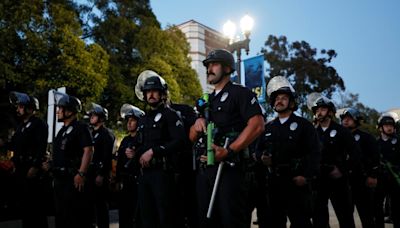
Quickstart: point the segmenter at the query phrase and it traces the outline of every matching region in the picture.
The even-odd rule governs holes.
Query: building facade
[[[207,92],[212,90],[212,85],[207,84],[206,75],[206,70],[202,62],[206,57],[211,50],[221,48],[225,48],[229,45],[229,40],[223,36],[224,35],[217,31],[194,20],[193,19],[176,26],[186,35],[187,40],[190,45],[190,50],[189,55],[192,61],[191,66],[197,73],[203,92]]]

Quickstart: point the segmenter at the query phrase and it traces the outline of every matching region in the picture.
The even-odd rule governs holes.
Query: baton
[[[219,164],[215,181],[213,188],[213,189],[207,213],[207,217],[208,219],[211,218],[212,211],[214,204],[217,191],[219,183],[220,178],[221,176],[222,170],[224,163],[224,161],[221,161]],[[229,143],[229,138],[226,138],[224,146],[225,150],[226,149]]]

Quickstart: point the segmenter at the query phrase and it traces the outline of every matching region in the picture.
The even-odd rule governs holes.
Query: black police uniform
[[[8,149],[14,151],[14,155],[12,159],[15,165],[16,170],[15,171],[18,187],[17,191],[20,191],[22,211],[22,217],[23,227],[48,227],[47,218],[45,213],[46,209],[45,198],[46,197],[43,193],[44,184],[41,179],[41,172],[39,172],[35,178],[27,178],[28,170],[32,167],[39,169],[44,161],[46,152],[48,132],[47,125],[40,119],[32,115],[27,122],[20,124],[12,138]]]
[[[111,169],[111,165],[112,155],[115,137],[111,131],[111,130],[101,125],[97,130],[93,130],[92,134],[94,142],[94,151],[91,164],[90,164],[87,176],[87,183],[88,191],[90,194],[92,203],[94,206],[94,215],[98,228],[109,227],[109,214],[108,210],[109,188],[109,180]],[[103,176],[103,186],[97,186],[96,184],[96,176]]]
[[[329,127],[324,131],[319,125],[317,131],[321,144],[321,174],[317,181],[315,205],[314,207],[315,211],[313,219],[314,227],[326,228],[329,223],[328,199],[330,199],[338,220],[341,227],[348,228],[346,227],[354,228],[353,208],[351,200],[351,194],[349,184],[349,176],[348,178],[349,167],[356,167],[359,162],[359,150],[350,131],[342,126],[331,120]],[[342,174],[342,176],[335,179],[329,175],[336,165]]]
[[[137,135],[133,137],[129,135],[124,137],[121,143],[117,152],[116,180],[116,182],[120,184],[120,189],[118,193],[117,199],[119,218],[119,228],[130,228],[137,227],[137,222],[138,194],[138,187],[137,178],[139,174],[139,170],[138,155],[131,159],[127,158],[125,151],[127,148],[136,149],[138,146],[139,141]]]
[[[199,209],[199,219],[200,227],[227,227],[231,228],[240,227],[248,227],[247,213],[248,207],[247,205],[248,189],[245,183],[245,165],[246,161],[249,157],[248,150],[237,152],[235,158],[230,161],[236,164],[233,166],[225,165],[221,176],[211,220],[208,220],[206,217],[211,195],[217,172],[218,165],[204,167],[202,164],[198,170],[197,181],[197,190]],[[262,115],[256,96],[248,89],[242,86],[228,82],[218,94],[212,93],[209,97],[210,121],[214,122],[216,128],[218,132],[214,139],[214,143],[223,147],[225,137],[230,137],[232,143],[235,139],[234,137],[239,135],[247,125],[248,120],[256,115]]]
[[[177,221],[177,227],[188,227],[192,228],[198,226],[196,194],[195,186],[196,180],[195,176],[196,174],[193,165],[194,162],[193,145],[189,138],[190,127],[195,123],[197,117],[193,107],[183,104],[177,104],[173,103],[169,106],[176,111],[178,115],[182,120],[185,130],[185,140],[184,145],[179,152],[177,159],[177,164],[175,177],[176,183],[177,201],[176,205],[178,214]]]
[[[256,214],[257,218],[254,224],[257,224],[259,228],[267,228],[271,220],[271,214],[269,200],[267,193],[268,185],[267,181],[268,177],[268,169],[262,162],[259,155],[263,153],[260,152],[261,146],[259,146],[262,140],[263,135],[260,135],[253,143],[249,145],[250,160],[247,164],[245,172],[246,172],[246,184],[248,185],[249,197],[247,202],[248,210],[248,224],[251,224],[253,212],[256,208]]]
[[[65,228],[76,227],[91,227],[91,222],[92,222],[90,210],[89,196],[86,190],[79,192],[74,185],[74,176],[77,174],[80,167],[84,148],[93,145],[93,140],[88,125],[74,119],[68,126],[63,126],[58,133],[53,144],[53,167],[52,171],[54,176],[54,185],[56,212],[56,228],[65,227]]]
[[[350,180],[352,195],[352,199],[357,209],[363,228],[374,227],[374,223],[373,200],[374,189],[366,186],[366,180],[368,177],[377,178],[378,173],[379,169],[380,163],[379,153],[376,140],[372,135],[363,131],[359,129],[355,129],[352,133],[353,137],[360,149],[360,160],[362,165],[361,169],[357,169],[350,173]]]
[[[185,138],[185,132],[182,122],[175,111],[161,104],[157,109],[148,111],[139,121],[139,127],[138,132],[142,140],[138,149],[138,158],[148,150],[153,149],[153,157],[150,162],[150,167],[141,168],[142,173],[139,177],[139,205],[142,224],[144,228],[151,227],[174,227],[174,221],[176,217],[176,211],[174,211],[173,200],[175,193],[173,192],[174,186],[174,165],[177,153],[183,145]]]
[[[400,227],[400,161],[400,145],[399,138],[394,136],[385,141],[381,138],[378,139],[378,147],[380,154],[382,163],[382,167],[383,171],[378,177],[378,185],[376,191],[376,202],[375,209],[377,212],[376,223],[376,227],[384,227],[384,218],[383,207],[384,199],[388,196],[390,200],[391,212],[391,217],[395,228]]]
[[[281,123],[278,117],[266,125],[264,140],[260,145],[264,148],[260,150],[270,156],[273,162],[269,168],[268,189],[271,211],[271,221],[268,222],[273,227],[286,227],[287,217],[289,217],[292,227],[312,227],[311,220],[311,206],[310,202],[311,196],[310,182],[317,177],[320,159],[319,141],[315,129],[311,123],[304,118],[291,114],[285,122]],[[292,179],[297,176],[301,176],[305,177],[308,183],[303,186],[297,186]]]

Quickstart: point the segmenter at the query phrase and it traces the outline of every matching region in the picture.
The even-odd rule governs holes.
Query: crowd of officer
[[[400,118],[394,113],[384,113],[378,120],[378,138],[360,129],[364,117],[357,109],[349,107],[338,112],[333,102],[321,94],[310,94],[307,104],[315,117],[310,121],[296,114],[297,106],[296,92],[285,77],[277,76],[271,79],[266,88],[270,106],[274,110],[276,118],[269,121],[255,95],[247,88],[231,82],[230,75],[236,70],[232,53],[222,49],[217,49],[209,53],[203,63],[207,70],[207,82],[214,86],[214,91],[200,98],[194,107],[173,103],[168,96],[168,86],[164,79],[154,71],[147,70],[140,74],[135,89],[136,96],[146,105],[144,111],[130,104],[124,104],[120,110],[120,116],[125,121],[127,133],[114,154],[115,137],[112,131],[105,126],[108,118],[108,110],[95,103],[89,104],[85,110],[89,120],[89,124],[77,119],[83,108],[80,99],[65,93],[54,92],[57,120],[63,124],[53,141],[50,157],[46,151],[48,133],[47,124],[35,116],[40,104],[36,98],[20,92],[10,92],[10,101],[15,107],[20,124],[9,141],[1,145],[13,152],[12,162],[14,167],[10,172],[14,178],[20,201],[20,216],[24,227],[47,227],[47,210],[43,201],[51,191],[56,227],[109,227],[109,202],[111,185],[116,193],[116,203],[119,213],[119,226],[123,228],[142,227],[250,227],[252,212],[256,207],[258,227],[284,228],[289,220],[293,228],[329,227],[328,203],[331,202],[340,225],[344,228],[355,228],[354,209],[357,208],[363,228],[384,227],[387,203],[394,227],[400,227],[400,143],[396,134],[396,123]],[[113,159],[116,163],[116,170],[112,172]],[[341,123],[335,121],[335,114]]]

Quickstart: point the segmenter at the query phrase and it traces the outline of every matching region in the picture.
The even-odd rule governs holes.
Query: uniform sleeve
[[[33,167],[34,166],[39,168],[44,160],[47,146],[48,131],[47,124],[40,120],[38,120],[37,125],[34,136],[36,144],[35,142],[36,147],[34,153]]]
[[[367,138],[366,147],[368,150],[367,157],[368,155],[365,170],[366,175],[370,177],[377,177],[379,169],[380,163],[380,158],[378,149],[378,145],[376,140],[372,135],[368,134],[367,133]]]
[[[168,111],[166,116],[167,118],[165,119],[166,123],[167,131],[169,136],[168,140],[164,143],[160,145],[156,145],[156,146],[152,148],[154,153],[154,156],[157,157],[163,156],[170,155],[179,151],[182,146],[184,145],[185,139],[185,132],[184,127],[182,121],[177,114],[173,111]]]
[[[82,148],[82,149],[89,146],[93,146],[93,140],[92,135],[90,131],[88,126],[84,124],[83,124],[79,127],[81,128],[80,131],[79,140],[80,148]]]
[[[252,117],[256,115],[262,115],[262,112],[255,94],[253,92],[246,88],[241,88],[240,96],[238,96],[239,102],[240,113],[246,122]]]
[[[111,169],[111,165],[112,155],[115,137],[114,136],[111,131],[106,130],[104,136],[103,144],[102,146],[103,150],[103,154],[102,158],[103,158],[102,164],[103,162],[103,167],[99,170],[99,174],[103,176],[105,176],[109,173]]]
[[[319,141],[317,133],[315,129],[311,123],[307,121],[304,122],[305,128],[305,130],[303,134],[305,138],[304,141],[305,145],[304,170],[304,176],[309,179],[312,179],[318,176],[320,168],[321,154],[320,144]]]

